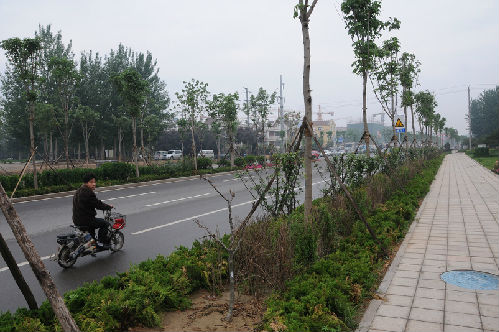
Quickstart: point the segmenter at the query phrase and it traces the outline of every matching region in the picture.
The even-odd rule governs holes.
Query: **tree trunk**
[[[69,122],[68,115],[68,111],[66,107],[65,111],[64,126],[64,137],[63,139],[64,147],[66,162],[66,168],[70,168],[69,163],[69,142],[68,123]]]
[[[144,143],[143,126],[141,126],[140,131],[141,146],[141,150],[142,158],[140,159],[145,159],[145,154]]]
[[[88,167],[89,161],[89,139],[88,126],[89,125],[85,124],[84,133],[85,155],[85,162],[87,167]]]
[[[411,105],[410,107],[412,119],[412,128],[414,139],[416,139],[415,128],[415,122],[414,115],[413,106]]]
[[[49,151],[49,161],[52,162],[53,162],[54,158],[53,147],[53,142],[52,140],[53,136],[52,132],[50,132]]]
[[[234,167],[234,154],[235,150],[234,145],[234,137],[232,133],[230,136],[230,166],[233,167]]]
[[[30,309],[33,310],[39,309],[38,308],[36,301],[32,292],[21,273],[19,268],[2,235],[0,233],[0,252],[12,275],[23,295]]]
[[[192,146],[193,159],[194,161],[195,171],[197,172],[198,169],[197,164],[197,159],[196,146],[194,132],[194,117],[192,114],[191,119],[191,128]]]
[[[217,161],[219,164],[220,160],[220,152],[221,154],[220,148],[220,144],[221,136],[219,133],[217,136]]]
[[[123,158],[122,157],[122,129],[120,125],[118,128],[118,161],[120,161],[121,162]]]
[[[370,138],[367,120],[367,103],[366,90],[368,74],[367,69],[363,74],[363,113],[364,133],[364,138],[366,145],[366,154],[369,158],[370,153],[369,144]],[[393,124],[393,119],[392,122]]]
[[[235,290],[234,269],[234,251],[235,250],[231,249],[227,251],[229,256],[228,259],[229,278],[230,282],[230,291],[229,310],[227,316],[227,321],[231,321],[232,320],[233,310],[235,298]]]
[[[29,121],[30,143],[30,155],[33,155],[32,160],[33,170],[33,174],[34,188],[38,190],[37,171],[36,165],[35,146],[34,125],[34,106],[35,108],[34,102],[30,102],[29,109]]]
[[[302,33],[304,52],[303,83],[303,93],[306,121],[310,122],[310,129],[313,130],[312,113],[312,101],[310,85],[310,47],[309,24],[309,17],[307,16],[306,9],[302,10],[302,14],[300,15],[300,19],[302,27]],[[305,156],[304,161],[305,165],[305,191],[304,214],[305,222],[312,223],[311,213],[312,209],[312,155],[312,138],[313,132],[310,132],[308,126],[305,131]]]
[[[101,160],[105,160],[106,159],[105,152],[105,148],[104,143],[103,136],[101,136],[101,150],[100,154]]]
[[[136,136],[136,119],[134,116],[132,119],[132,124],[133,142],[133,152],[132,150],[133,156],[133,160],[135,164],[136,174],[137,179],[140,175],[139,172],[137,157],[137,153]]]
[[[54,312],[62,327],[63,331],[80,331],[66,306],[63,299],[60,295],[51,277],[28,235],[16,211],[7,196],[2,185],[0,183],[0,206],[5,217],[17,241],[32,269],[39,283],[52,307]]]
[[[407,149],[409,145],[408,140],[408,123],[407,110],[407,106],[404,106],[404,111],[405,125],[404,140],[406,143],[406,147]]]

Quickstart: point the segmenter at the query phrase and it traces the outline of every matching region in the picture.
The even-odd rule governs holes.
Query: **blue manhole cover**
[[[441,279],[446,282],[460,287],[469,289],[478,290],[493,290],[498,289],[499,283],[499,279],[497,276],[488,273],[469,270],[457,270],[446,272],[441,274]]]

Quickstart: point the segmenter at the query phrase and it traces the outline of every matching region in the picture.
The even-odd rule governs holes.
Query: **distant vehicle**
[[[313,149],[312,154],[311,152],[313,158],[315,159],[319,159],[320,153],[318,151],[314,150]]]
[[[326,150],[324,151],[326,156],[330,156],[333,155],[333,151],[329,150]]]
[[[215,155],[214,156],[214,151],[212,150],[200,150],[198,154],[198,157],[204,157],[211,158],[213,159]]]
[[[169,150],[166,155],[166,159],[173,160],[178,160],[182,158],[182,150]]]
[[[154,155],[154,160],[166,160],[167,158],[167,156],[168,152],[166,151],[156,151]]]

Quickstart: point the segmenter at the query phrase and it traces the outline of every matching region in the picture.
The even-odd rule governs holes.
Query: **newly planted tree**
[[[381,5],[381,1],[373,0],[344,0],[340,8],[344,14],[344,19],[348,33],[353,41],[354,54],[356,59],[352,65],[354,73],[362,76],[363,82],[363,111],[364,132],[362,137],[366,144],[366,154],[369,155],[369,144],[370,136],[367,121],[367,100],[366,93],[367,79],[370,71],[374,69],[377,50],[376,40],[381,36],[382,31],[386,28],[390,30],[399,28],[400,22],[396,19],[391,19],[387,21],[383,21],[378,18],[380,14]]]
[[[390,140],[396,144],[397,141],[396,136],[395,118],[397,113],[395,99],[398,92],[398,87],[399,83],[398,79],[399,73],[399,65],[397,55],[400,49],[400,45],[399,41],[395,36],[383,43],[382,47],[375,51],[378,53],[375,59],[376,63],[376,67],[373,71],[372,75],[375,79],[373,83],[374,92],[384,111],[389,117],[391,119],[393,136]]]
[[[6,56],[13,68],[14,74],[19,80],[23,87],[26,100],[28,104],[29,125],[30,147],[30,154],[33,155],[32,159],[34,187],[38,189],[37,173],[35,153],[35,138],[34,127],[35,105],[37,98],[37,84],[39,76],[38,68],[39,66],[39,59],[41,47],[41,43],[39,38],[26,38],[22,40],[18,38],[10,38],[1,42],[0,45],[6,52]]]
[[[176,93],[177,98],[181,109],[181,113],[186,115],[186,119],[188,120],[190,128],[192,141],[192,150],[195,170],[197,171],[198,168],[197,163],[197,155],[195,135],[196,128],[199,116],[205,112],[206,108],[206,103],[209,93],[207,89],[208,84],[197,80],[192,79],[190,82],[183,81],[184,87],[181,93]]]
[[[413,106],[415,102],[414,99],[414,94],[412,90],[417,84],[417,80],[420,70],[420,62],[415,58],[414,54],[404,52],[400,58],[399,62],[400,64],[400,69],[399,73],[400,77],[400,82],[403,90],[402,93],[402,98],[401,105],[404,109],[405,123],[407,127],[408,122],[407,111],[407,107],[410,107],[412,120],[413,144],[415,141],[416,134],[415,131],[415,122]],[[406,141],[408,147],[407,132],[407,128],[403,139]]]
[[[311,54],[310,49],[310,39],[309,28],[310,18],[317,3],[317,0],[314,0],[310,6],[308,0],[300,0],[294,9],[294,18],[299,17],[300,23],[301,23],[304,55],[303,78],[303,95],[305,110],[305,116],[310,125],[312,129],[312,101],[310,83],[310,58]],[[305,170],[305,190],[304,213],[304,217],[306,221],[311,222],[312,198],[312,139],[313,133],[307,126],[305,129],[305,156],[304,160]]]
[[[423,133],[423,126],[425,129],[425,135],[424,144],[429,144],[431,140],[431,126],[433,122],[433,118],[437,104],[434,96],[431,92],[427,91],[420,91],[414,96],[416,108],[415,110],[418,116],[418,120],[420,124],[422,135]]]
[[[147,90],[147,81],[143,80],[138,72],[134,68],[129,68],[117,76],[114,77],[114,81],[124,102],[125,108],[128,114],[132,119],[133,150],[133,157],[136,169],[136,177],[139,177],[139,173],[137,153],[137,137],[136,133],[137,123],[137,118],[139,117],[144,104],[145,94]]]

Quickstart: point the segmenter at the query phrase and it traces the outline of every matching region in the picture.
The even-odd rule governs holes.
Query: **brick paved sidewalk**
[[[445,283],[440,278],[440,274],[446,271],[461,269],[471,269],[499,275],[499,227],[498,220],[499,198],[499,177],[486,169],[464,154],[460,153],[446,156],[433,184],[421,207],[411,228],[377,292],[386,300],[373,300],[360,323],[358,331],[417,331],[422,332],[439,331],[450,332],[499,331],[499,291],[475,291]]]

